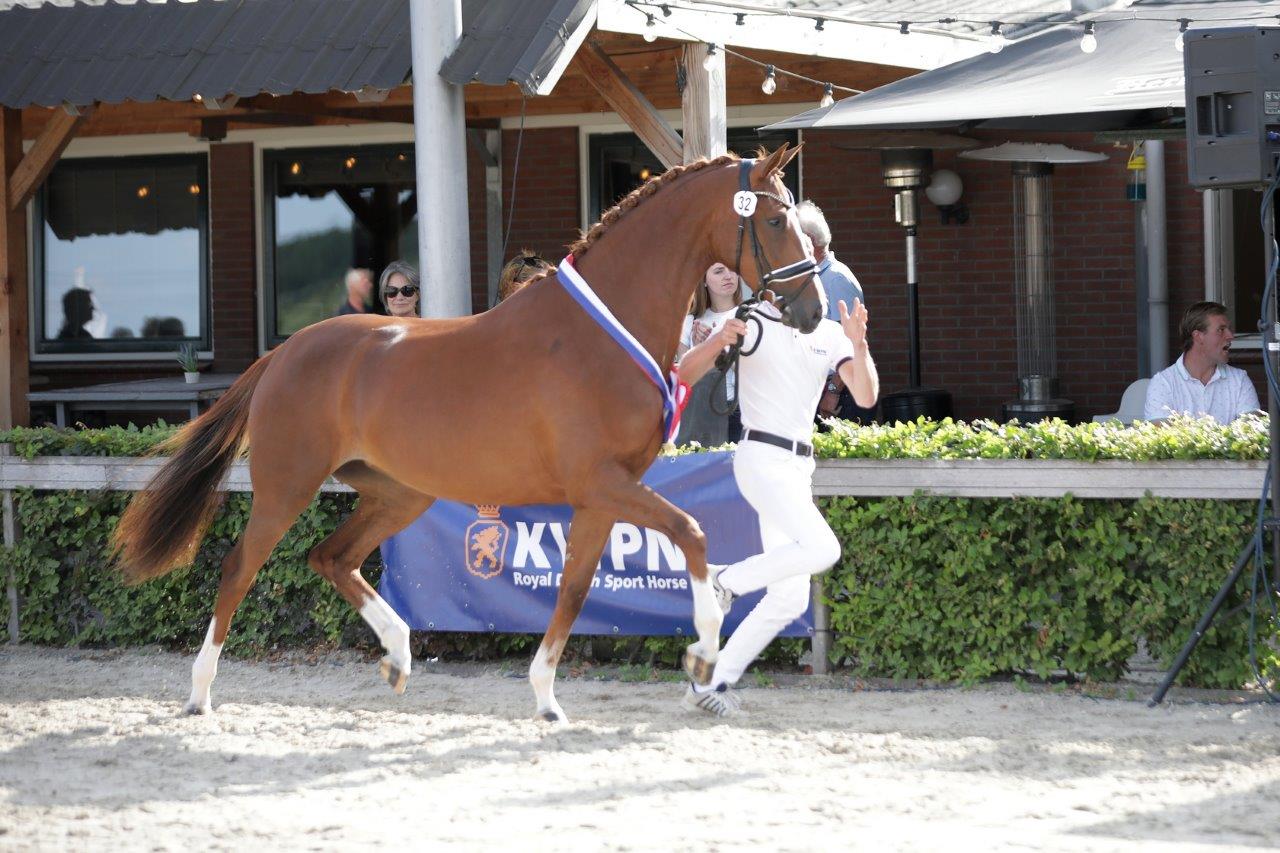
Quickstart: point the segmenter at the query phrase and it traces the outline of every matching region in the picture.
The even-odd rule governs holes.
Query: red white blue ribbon
[[[679,380],[677,373],[673,369],[666,378],[656,361],[647,351],[623,326],[574,267],[573,255],[564,258],[558,266],[557,279],[570,295],[628,355],[658,389],[663,399],[664,439],[671,442],[678,431],[681,413],[688,400],[689,386]]]

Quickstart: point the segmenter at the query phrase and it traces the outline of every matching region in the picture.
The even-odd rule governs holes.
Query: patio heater
[[[918,191],[929,183],[934,149],[961,149],[975,146],[977,142],[963,137],[929,131],[869,133],[861,144],[836,146],[850,150],[879,150],[884,184],[894,192],[894,219],[904,230],[905,241],[908,333],[909,388],[881,396],[881,420],[888,421],[912,421],[921,415],[937,421],[951,414],[951,395],[945,390],[921,386],[920,340],[917,265],[917,242],[920,208]]]
[[[1018,364],[1018,399],[1003,404],[1003,420],[1018,420],[1025,423],[1058,417],[1068,421],[1074,420],[1075,409],[1072,401],[1058,397],[1053,261],[1052,176],[1055,166],[1094,162],[1107,159],[1105,154],[1072,149],[1057,144],[1007,143],[1000,146],[961,152],[963,158],[996,162],[1009,162],[1012,166],[1014,202],[1014,279]]]

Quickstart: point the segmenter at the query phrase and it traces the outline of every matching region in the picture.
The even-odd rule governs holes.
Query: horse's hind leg
[[[309,553],[308,562],[315,571],[330,581],[349,604],[356,609],[373,630],[388,654],[381,660],[381,674],[398,694],[404,691],[411,669],[408,627],[360,574],[360,567],[364,560],[385,538],[403,529],[429,507],[434,499],[405,487],[389,477],[359,462],[343,465],[334,475],[353,486],[360,494],[360,501],[356,509],[343,524]]]
[[[192,691],[184,710],[190,714],[203,714],[211,711],[210,688],[217,671],[217,664],[234,612],[246,594],[271,551],[301,512],[310,502],[323,477],[321,475],[310,488],[290,488],[287,493],[279,493],[267,486],[255,491],[249,518],[243,534],[222,562],[222,575],[213,615],[203,646],[192,668]]]
[[[530,666],[529,677],[537,702],[535,717],[552,722],[568,722],[553,693],[556,669],[567,638],[589,592],[599,559],[615,520],[613,516],[580,508],[573,516],[566,548],[564,570],[553,615],[541,644]]]

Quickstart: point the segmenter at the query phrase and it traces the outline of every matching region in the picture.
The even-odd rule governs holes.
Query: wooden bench
[[[187,407],[189,418],[194,419],[199,415],[201,406],[215,400],[229,388],[239,374],[202,374],[197,382],[189,383],[182,377],[129,381],[60,389],[29,392],[26,397],[30,403],[54,403],[56,408],[56,423],[60,428],[68,425],[68,410],[100,411],[115,410],[169,410]]]

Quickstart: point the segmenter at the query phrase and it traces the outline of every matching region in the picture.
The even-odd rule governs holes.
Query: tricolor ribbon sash
[[[596,321],[658,388],[663,400],[664,437],[667,442],[673,440],[679,428],[680,417],[688,398],[689,386],[680,381],[674,369],[665,379],[657,362],[647,351],[621,324],[574,267],[573,255],[564,258],[558,266],[557,280],[592,319]]]

